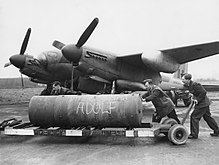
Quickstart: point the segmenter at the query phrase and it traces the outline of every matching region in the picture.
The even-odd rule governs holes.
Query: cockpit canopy
[[[49,66],[47,65],[56,64],[62,62],[62,58],[64,58],[61,53],[62,52],[58,51],[52,50],[54,51],[45,51],[41,53],[37,56],[37,58],[41,64],[45,67]]]

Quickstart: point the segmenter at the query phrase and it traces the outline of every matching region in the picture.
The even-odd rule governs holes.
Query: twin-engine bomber
[[[21,73],[27,75],[31,81],[38,83],[43,83],[49,86],[52,82],[57,81],[61,82],[63,85],[70,83],[71,88],[75,90],[79,90],[85,93],[94,94],[106,88],[106,86],[111,86],[115,85],[117,93],[124,91],[134,91],[145,90],[145,86],[141,82],[146,79],[152,79],[155,84],[160,85],[163,90],[182,89],[183,85],[182,83],[178,84],[179,81],[175,81],[169,82],[169,79],[161,73],[174,73],[179,69],[180,65],[196,60],[217,54],[219,53],[219,42],[211,42],[203,44],[160,50],[156,51],[146,47],[148,49],[139,53],[125,55],[117,54],[88,47],[84,45],[91,35],[99,22],[99,18],[94,18],[94,19],[79,38],[76,44],[65,44],[56,40],[53,42],[53,46],[58,49],[50,51],[45,51],[40,54],[36,58],[30,55],[25,54],[26,48],[30,37],[31,29],[28,29],[22,44],[19,54],[14,55],[9,58],[10,62],[5,64],[6,67],[12,64],[19,69]],[[163,86],[162,83],[166,83]]]

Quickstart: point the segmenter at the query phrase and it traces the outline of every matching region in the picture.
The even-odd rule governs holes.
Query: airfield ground
[[[0,164],[23,164],[71,164],[87,164],[91,165],[114,164],[123,164],[127,165],[140,164],[185,164],[200,165],[207,164],[216,165],[219,161],[219,137],[212,137],[208,134],[212,132],[202,118],[200,125],[200,132],[199,139],[195,140],[188,140],[186,144],[181,146],[172,145],[166,137],[150,138],[137,138],[115,137],[46,137],[8,136],[0,136]],[[24,121],[28,120],[27,112],[28,110],[28,103],[31,96],[38,94],[43,89],[31,89],[17,90],[0,90],[0,122],[4,119],[12,117],[22,118]],[[212,99],[211,110],[213,116],[219,124],[219,92],[209,92],[208,95]],[[178,114],[181,119],[185,114],[187,108],[183,107],[181,101],[176,109]],[[185,122],[185,126],[189,129],[189,119]]]

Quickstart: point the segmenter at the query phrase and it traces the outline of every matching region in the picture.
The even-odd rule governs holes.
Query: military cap
[[[192,76],[192,75],[188,73],[184,75],[184,79],[189,80],[191,80]]]
[[[55,86],[57,85],[61,85],[62,84],[58,81],[55,81],[51,84]]]
[[[146,83],[152,84],[153,83],[152,79],[147,79],[143,80],[144,85]]]

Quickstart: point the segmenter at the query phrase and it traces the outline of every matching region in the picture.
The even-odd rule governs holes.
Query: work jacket
[[[199,83],[195,82],[191,80],[189,84],[188,91],[189,89],[189,92],[193,94],[193,98],[197,100],[198,102],[199,103],[195,105],[195,109],[197,109],[209,106],[210,105],[210,101],[206,94],[207,93],[203,86]]]
[[[143,97],[147,102],[151,100],[156,110],[157,115],[161,117],[163,117],[169,114],[175,107],[174,103],[172,101],[166,93],[159,87],[155,85],[153,85],[147,89],[147,92],[142,95],[142,99]]]
[[[53,88],[51,92],[51,95],[67,95],[72,94],[71,90],[68,89],[63,87],[56,87],[58,88]]]

